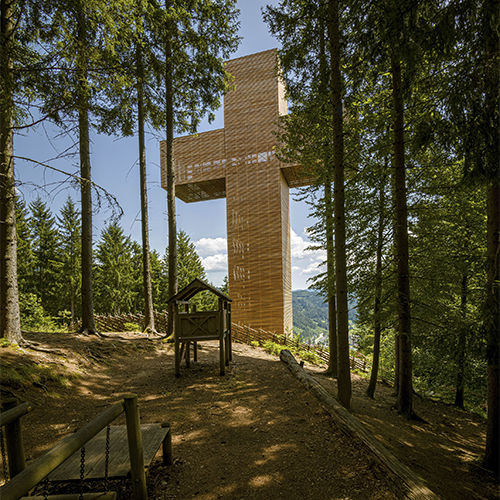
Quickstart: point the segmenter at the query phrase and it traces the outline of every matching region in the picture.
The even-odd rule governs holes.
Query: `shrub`
[[[299,351],[298,356],[303,360],[312,364],[316,365],[321,364],[321,360],[318,355],[311,351]]]
[[[51,317],[47,316],[42,306],[39,298],[34,293],[19,293],[19,301],[21,321],[21,325],[24,330],[39,331],[57,331],[57,326],[54,322]]]
[[[137,331],[141,331],[141,326],[135,323],[125,323],[124,326],[124,331],[129,332]]]

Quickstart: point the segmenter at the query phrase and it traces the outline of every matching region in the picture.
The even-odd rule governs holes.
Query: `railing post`
[[[5,426],[5,434],[10,478],[12,478],[25,469],[25,459],[22,435],[21,424],[20,417]],[[19,400],[16,398],[9,398],[4,400],[2,406],[4,411],[14,408],[19,405]]]
[[[124,397],[127,428],[128,443],[134,498],[136,500],[146,500],[147,496],[146,479],[144,465],[144,458],[138,406],[138,397],[134,394],[129,394]]]
[[[172,438],[172,433],[170,423],[165,422],[161,424],[161,428],[169,428],[169,431],[162,444],[163,464],[166,465],[173,465]]]

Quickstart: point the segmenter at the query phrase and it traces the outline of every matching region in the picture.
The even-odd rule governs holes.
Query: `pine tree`
[[[133,267],[132,242],[130,238],[125,236],[123,230],[115,220],[103,229],[95,252],[96,260],[95,268],[96,280],[96,310],[100,313],[106,313],[119,314],[131,311],[134,304],[136,292],[137,275]]]
[[[32,292],[30,280],[33,273],[33,266],[34,262],[33,255],[31,230],[29,221],[30,214],[25,202],[19,197],[16,198],[16,214],[17,260],[17,270],[19,293],[25,293]]]
[[[30,221],[32,240],[33,268],[30,287],[39,298],[42,306],[46,312],[55,317],[59,310],[59,274],[61,270],[60,240],[55,219],[47,205],[39,197],[30,204],[31,216]]]
[[[62,263],[60,282],[64,285],[59,288],[59,311],[70,311],[71,325],[75,320],[76,316],[80,314],[79,300],[81,293],[80,289],[81,281],[81,229],[80,214],[72,198],[69,195],[61,210],[58,218],[58,223],[60,242],[60,251]]]

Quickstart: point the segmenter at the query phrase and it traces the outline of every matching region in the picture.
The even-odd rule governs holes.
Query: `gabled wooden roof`
[[[218,289],[198,278],[195,278],[192,282],[168,300],[168,302],[181,301],[188,301],[198,293],[204,290],[207,290],[213,293],[219,298],[227,302],[232,302],[232,299],[223,293]]]

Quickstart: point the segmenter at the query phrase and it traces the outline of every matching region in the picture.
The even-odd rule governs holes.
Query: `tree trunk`
[[[493,124],[494,137],[488,149],[487,161],[491,176],[487,192],[487,296],[485,306],[485,321],[488,337],[487,357],[488,389],[488,418],[484,463],[485,467],[498,473],[500,468],[500,421],[499,398],[500,391],[499,374],[500,355],[499,342],[500,320],[499,312],[500,304],[500,174],[500,141],[498,121],[500,75],[499,67],[500,51],[500,42],[498,30],[500,14],[500,0],[490,0],[484,3],[486,7],[484,16],[485,50],[486,55],[485,62],[484,89],[486,106],[485,114],[489,118],[488,125]]]
[[[1,0],[0,38],[2,45],[0,53],[0,195],[0,337],[5,338],[10,342],[19,343],[22,339],[21,332],[17,275],[17,246],[14,167],[13,150],[13,115],[14,111],[13,86],[14,17],[14,2],[10,0]]]
[[[338,364],[337,331],[335,273],[334,230],[334,219],[332,197],[332,171],[331,156],[332,140],[325,140],[323,146],[323,164],[325,178],[324,183],[326,248],[327,252],[327,292],[329,327],[329,356],[328,367],[326,373],[332,377],[336,378],[338,374]],[[321,15],[320,22],[320,68],[321,92],[325,99],[325,106],[322,110],[324,117],[328,117],[331,112],[330,92],[328,87],[329,75],[328,61],[326,57],[325,41],[326,37],[324,20],[326,15]],[[328,96],[328,101],[326,101],[326,96]]]
[[[87,41],[85,13],[83,5],[78,3],[78,37],[77,60],[79,76],[78,90],[79,137],[81,190],[81,223],[82,231],[81,235],[82,295],[82,322],[81,331],[86,334],[97,334],[94,320],[93,301],[92,247],[92,211],[90,150],[89,127],[89,92],[87,80],[88,76],[87,71],[88,64],[85,47]]]
[[[325,210],[326,218],[325,222],[326,228],[327,252],[327,282],[328,304],[329,328],[329,360],[327,373],[336,378],[338,374],[338,349],[337,328],[336,305],[336,300],[335,295],[336,291],[335,282],[335,266],[334,235],[334,220],[332,212],[332,190],[331,183],[328,179],[325,185]]]
[[[328,32],[331,66],[331,95],[333,115],[333,134],[334,138],[333,147],[334,191],[335,243],[335,260],[336,282],[337,312],[338,371],[338,396],[341,403],[347,410],[351,410],[351,399],[352,395],[350,373],[348,315],[347,276],[346,242],[345,231],[345,203],[344,180],[344,157],[343,126],[342,83],[340,69],[341,56],[338,0],[329,0],[328,6],[329,10]]]
[[[464,408],[464,385],[465,363],[466,341],[466,337],[467,331],[465,323],[466,318],[467,298],[467,277],[464,273],[461,283],[461,310],[462,324],[459,329],[457,347],[457,364],[456,387],[454,405],[460,408]]]
[[[165,77],[166,93],[166,143],[167,197],[168,229],[169,229],[168,244],[168,276],[169,298],[173,296],[177,293],[178,282],[177,273],[177,245],[176,224],[175,201],[175,175],[173,159],[173,126],[174,122],[173,111],[173,92],[172,69],[172,51],[170,35],[167,30],[166,56],[166,73]],[[173,304],[170,304],[168,318],[167,336],[174,334],[174,313]],[[166,2],[167,14],[168,15],[169,2]]]
[[[143,276],[144,310],[144,316],[145,316],[143,328],[145,332],[154,334],[155,330],[151,277],[150,255],[149,236],[148,211],[146,166],[145,128],[143,85],[143,70],[142,55],[139,41],[136,48],[136,58],[138,74],[137,85],[138,125],[139,141],[140,186],[141,202],[142,252]]]
[[[382,260],[385,201],[385,175],[383,175],[379,190],[379,208],[378,215],[379,215],[378,224],[376,258],[375,283],[374,312],[374,341],[372,367],[370,381],[366,393],[370,399],[374,397],[378,375],[380,355],[381,329],[380,310],[382,288]]]
[[[498,180],[494,180],[488,188],[487,197],[487,291],[485,318],[488,337],[487,369],[488,377],[488,410],[487,433],[484,462],[484,466],[498,473],[500,466],[499,446],[500,440],[500,432],[499,428],[500,422],[499,399],[500,388],[499,377],[499,339],[500,321],[499,316],[500,294],[500,244],[499,240],[500,230],[500,186]]]
[[[412,373],[411,330],[408,238],[407,219],[407,211],[404,140],[404,111],[402,91],[401,66],[400,62],[393,54],[391,63],[394,127],[394,178],[396,210],[396,222],[395,245],[397,260],[398,329],[399,349],[399,384],[397,400],[397,411],[409,418],[413,415],[412,402]]]

